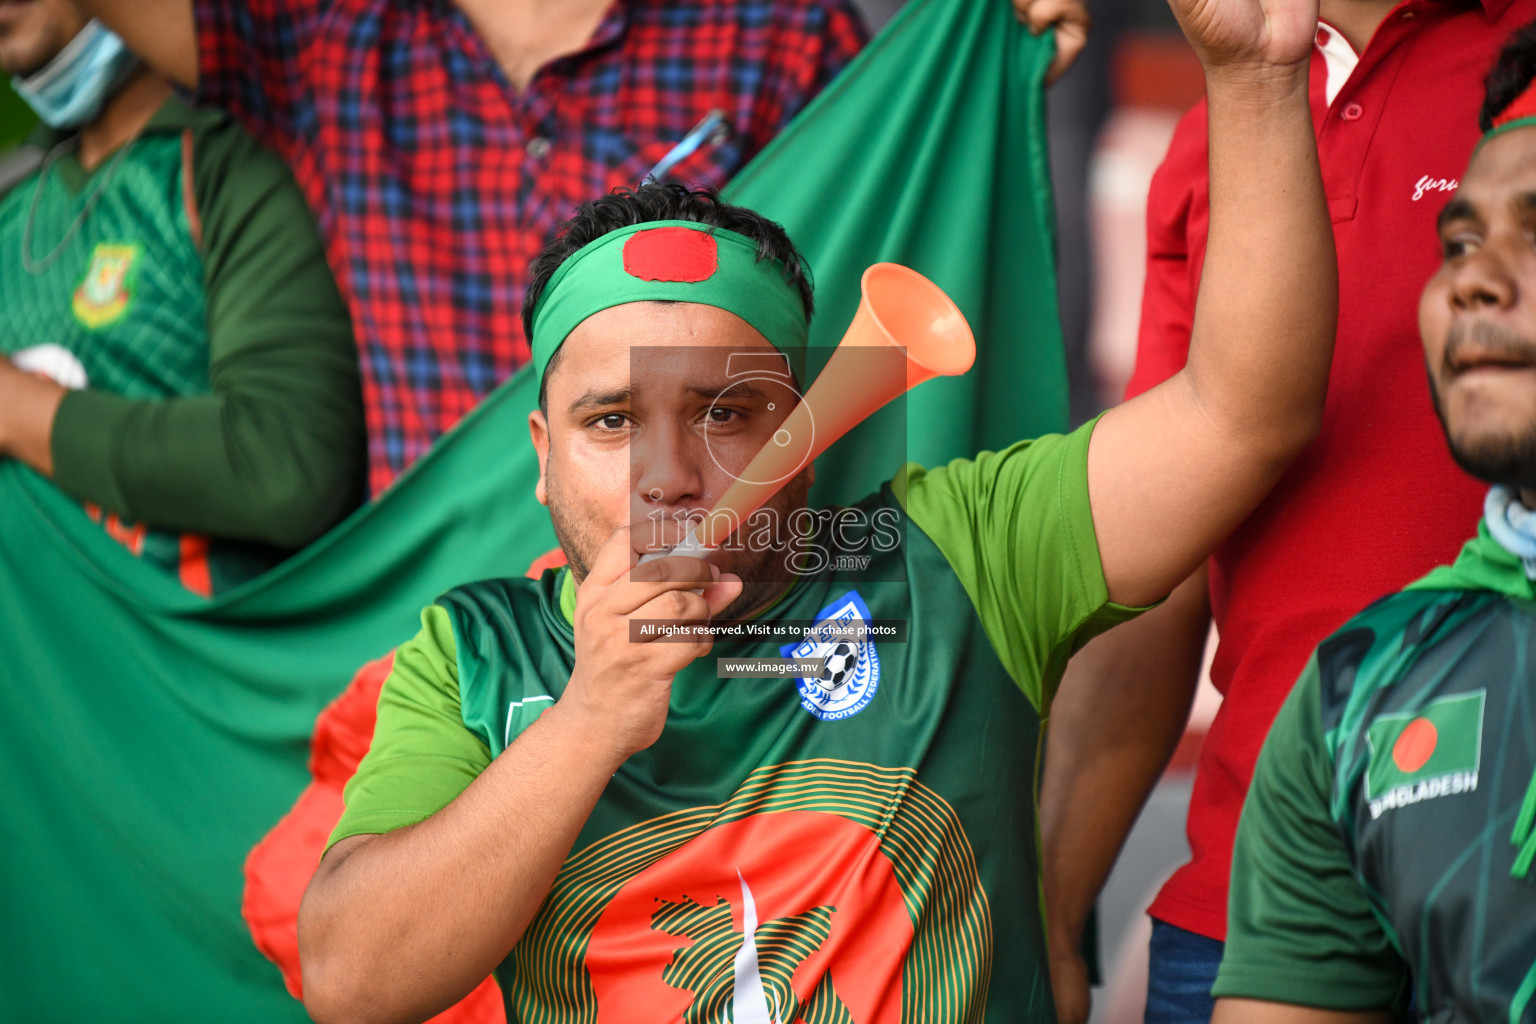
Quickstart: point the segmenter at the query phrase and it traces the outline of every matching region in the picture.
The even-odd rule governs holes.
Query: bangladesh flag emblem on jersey
[[[969,841],[954,809],[907,770],[820,758],[757,769],[723,804],[689,808],[648,820],[599,840],[570,857],[511,957],[513,969],[500,975],[515,1020],[545,1024],[925,1024],[940,1020],[979,1024],[985,1013],[993,944],[990,909]]]
[[[1380,715],[1366,730],[1371,757],[1366,776],[1366,793],[1373,820],[1387,811],[1444,796],[1451,796],[1476,790],[1480,760],[1485,690],[1438,698],[1417,711]]]

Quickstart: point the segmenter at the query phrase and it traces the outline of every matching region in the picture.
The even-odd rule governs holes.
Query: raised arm
[[[1085,1024],[1090,1006],[1087,967],[1082,954],[1083,932],[1091,911],[1142,808],[1182,738],[1197,686],[1210,623],[1208,579],[1203,567],[1159,607],[1094,639],[1072,659],[1051,709],[1041,790],[1042,870],[1053,991],[1060,1024]]]
[[[120,36],[145,62],[176,83],[188,89],[197,88],[199,63],[193,14],[192,0],[75,0],[81,8],[104,23]]]
[[[1135,606],[1166,596],[1252,510],[1294,456],[1314,437],[1321,419],[1336,320],[1337,279],[1333,244],[1308,104],[1308,63],[1316,24],[1317,0],[1169,0],[1206,69],[1210,146],[1210,231],[1187,366],[1168,382],[1107,413],[1094,432],[1088,458],[1089,495],[1105,578],[1112,601]]]

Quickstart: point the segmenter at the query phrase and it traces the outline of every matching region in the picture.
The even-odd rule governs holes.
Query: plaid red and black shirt
[[[518,315],[527,267],[547,239],[581,202],[641,179],[712,110],[723,113],[728,128],[671,170],[672,179],[721,185],[774,136],[859,50],[865,32],[846,0],[616,0],[583,51],[543,66],[524,92],[515,91],[466,16],[448,0],[195,0],[200,57],[199,100],[227,108],[287,160],[317,217],[338,282],[351,307],[359,346],[369,439],[371,490],[379,493],[472,406],[530,358]]]

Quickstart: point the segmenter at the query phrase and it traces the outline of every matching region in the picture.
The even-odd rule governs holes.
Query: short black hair
[[[1495,119],[1505,111],[1529,86],[1536,74],[1536,22],[1517,31],[1505,44],[1494,66],[1485,79],[1485,98],[1479,117],[1480,129],[1485,133],[1491,130]]]
[[[669,220],[690,221],[738,233],[758,243],[758,260],[775,259],[783,266],[785,280],[799,291],[807,323],[814,312],[813,286],[806,262],[782,226],[747,208],[725,202],[713,187],[689,188],[676,183],[647,183],[635,188],[623,188],[583,204],[531,263],[529,283],[520,309],[525,335],[531,344],[533,311],[553,275],[565,260],[592,241],[621,228],[644,223]],[[547,412],[544,385],[540,385],[539,407]]]

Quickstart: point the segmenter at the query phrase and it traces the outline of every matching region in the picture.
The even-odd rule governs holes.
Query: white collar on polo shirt
[[[1316,44],[1317,49],[1323,54],[1326,70],[1325,99],[1329,107],[1358,64],[1359,56],[1344,35],[1324,22],[1319,22]]]

